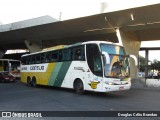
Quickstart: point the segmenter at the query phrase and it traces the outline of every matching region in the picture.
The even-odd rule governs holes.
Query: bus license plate
[[[119,90],[124,90],[124,86],[120,86],[122,87],[119,87]]]

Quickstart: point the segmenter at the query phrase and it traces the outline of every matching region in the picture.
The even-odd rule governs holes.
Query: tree
[[[144,72],[146,67],[148,67],[145,62],[145,58],[141,56],[139,56],[139,66],[140,64],[139,69],[140,72]]]
[[[159,61],[155,59],[154,61],[153,59],[153,61],[150,66],[150,67],[152,70],[156,70],[160,71],[160,61]]]

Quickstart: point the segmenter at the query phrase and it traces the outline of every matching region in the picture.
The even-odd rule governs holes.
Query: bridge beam
[[[37,52],[42,50],[42,46],[38,44],[34,43],[29,40],[25,40],[25,43],[27,47],[28,48],[30,53]]]
[[[139,51],[141,43],[141,42],[137,36],[134,32],[130,32],[126,31],[128,32],[120,30],[119,29],[120,37],[121,38],[119,42],[121,42],[125,49],[127,54],[130,55],[134,55],[137,59],[136,63],[138,63],[138,59]],[[135,63],[135,60],[132,58],[130,58],[130,73],[131,77],[137,77],[138,67]]]

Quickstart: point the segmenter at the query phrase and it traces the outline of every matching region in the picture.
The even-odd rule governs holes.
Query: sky
[[[0,0],[0,24],[6,24],[10,23],[24,20],[38,17],[46,15],[49,15],[56,19],[59,19],[61,12],[61,20],[65,20],[70,19],[97,14],[104,12],[108,12],[120,10],[130,8],[147,5],[153,4],[160,3],[160,0]],[[155,43],[142,43],[142,45],[145,44],[151,46],[152,44],[155,45],[160,45],[160,41],[159,41]],[[153,55],[156,55],[154,54],[150,54],[150,59],[156,59]],[[158,58],[160,60],[160,56],[159,58]]]
[[[62,12],[62,20],[70,19],[79,17],[91,15],[100,13],[102,8],[102,3],[105,3],[103,8],[106,8],[102,11],[107,12],[114,11],[122,9],[125,9],[133,7],[137,7],[139,6],[152,4],[159,3],[160,1],[158,0],[0,0],[0,21],[4,24],[15,22],[23,20],[37,17],[47,15],[49,15],[57,19],[59,19],[60,12]]]
[[[150,50],[149,53],[149,60],[153,62],[155,59],[160,61],[160,50]],[[149,41],[143,42],[141,43],[141,47],[160,47],[160,40],[156,41]],[[144,57],[145,57],[145,52],[144,51],[140,51],[139,54]]]

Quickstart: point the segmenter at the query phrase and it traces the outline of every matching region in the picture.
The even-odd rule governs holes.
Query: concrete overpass
[[[108,41],[117,42],[121,41],[126,50],[128,54],[132,54],[138,57],[138,53],[140,48],[141,41],[154,40],[160,40],[160,15],[159,17],[160,9],[160,4],[151,5],[135,8],[118,11],[100,14],[79,18],[68,20],[62,21],[58,21],[48,16],[44,16],[39,18],[32,19],[0,26],[0,39],[1,45],[0,43],[1,58],[5,50],[11,49],[15,49],[20,48],[20,49],[27,48],[32,52],[38,51],[46,47],[54,46],[60,44],[70,44],[81,41],[96,40],[104,40]],[[136,73],[136,68],[132,59],[131,61],[131,66],[133,75],[137,74]],[[118,39],[117,35],[117,30],[119,30],[120,38]]]

